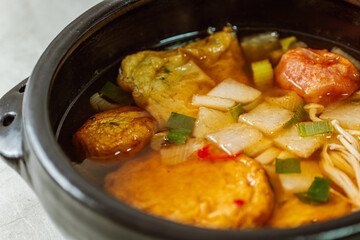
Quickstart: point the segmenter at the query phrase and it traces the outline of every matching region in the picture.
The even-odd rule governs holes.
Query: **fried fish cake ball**
[[[298,47],[292,50],[287,51],[281,58],[280,62],[275,69],[275,74],[277,83],[281,88],[294,91],[302,97],[308,102],[327,104],[334,101],[346,98],[359,88],[360,84],[360,76],[359,72],[353,64],[349,60],[338,54],[332,53],[327,50],[317,50]]]
[[[262,226],[271,215],[274,202],[273,193],[266,174],[260,163],[243,155],[235,159],[214,160],[198,159],[195,153],[185,162],[175,165],[167,165],[161,164],[160,156],[155,152],[146,159],[136,159],[128,161],[117,171],[107,175],[105,182],[105,190],[117,198],[137,208],[154,215],[178,222],[203,227],[219,229],[254,228]]]
[[[142,150],[148,143],[157,130],[156,120],[146,112],[136,107],[125,106],[120,108],[106,111],[96,114],[88,119],[84,125],[73,135],[73,143],[82,156],[94,160],[105,161],[114,160],[118,160],[135,154]]]

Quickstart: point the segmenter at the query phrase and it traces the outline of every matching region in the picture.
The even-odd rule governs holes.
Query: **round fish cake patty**
[[[88,119],[82,127],[74,134],[73,139],[74,144],[79,152],[81,156],[95,160],[118,160],[135,154],[142,150],[148,143],[157,130],[156,121],[146,112],[136,107],[127,106],[106,111],[96,114]]]
[[[109,193],[135,207],[154,215],[163,217],[170,220],[203,227],[223,229],[250,228],[260,227],[267,221],[272,212],[274,203],[273,192],[269,184],[267,176],[261,165],[255,161],[245,156],[241,156],[235,159],[211,161],[197,158],[196,154],[192,155],[188,161],[172,166],[161,164],[160,156],[155,152],[150,157],[143,159],[128,160],[118,171],[108,174],[105,181],[105,188]]]

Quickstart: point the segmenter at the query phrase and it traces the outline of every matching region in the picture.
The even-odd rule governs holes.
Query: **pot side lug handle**
[[[28,79],[25,79],[20,83],[13,88],[3,96],[0,100],[0,155],[5,161],[5,162],[19,173],[20,173],[21,169],[21,164],[25,162],[23,160],[22,137],[22,132],[23,128],[22,119],[22,109],[23,97]]]

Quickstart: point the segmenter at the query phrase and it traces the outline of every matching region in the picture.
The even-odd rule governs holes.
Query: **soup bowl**
[[[160,49],[179,41],[188,41],[205,34],[209,26],[217,30],[230,23],[241,32],[273,30],[289,34],[295,34],[305,39],[311,39],[313,47],[323,48],[336,44],[356,57],[360,58],[360,8],[357,1],[313,0],[295,1],[237,0],[195,0],[191,1],[149,0],[112,0],[102,2],[89,10],[74,21],[57,36],[41,56],[29,78],[23,81],[7,93],[0,101],[0,153],[3,159],[21,175],[37,195],[46,211],[64,235],[72,239],[207,239],[316,239],[355,238],[360,232],[360,211],[340,218],[295,228],[277,229],[269,228],[229,230],[219,230],[202,228],[168,221],[145,213],[117,200],[89,181],[74,169],[72,162],[73,156],[71,136],[85,119],[89,118],[88,94],[95,91],[107,80],[116,78],[121,59],[126,55],[144,49]]]

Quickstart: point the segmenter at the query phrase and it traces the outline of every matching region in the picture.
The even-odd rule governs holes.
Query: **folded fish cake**
[[[131,92],[135,101],[138,106],[147,110],[158,122],[160,128],[164,127],[172,111],[189,116],[196,117],[198,111],[198,107],[192,105],[192,99],[194,94],[203,95],[207,93],[218,83],[229,77],[245,84],[250,84],[249,78],[245,74],[242,69],[245,63],[242,57],[241,50],[232,30],[226,27],[223,31],[218,32],[204,39],[173,50],[159,51],[142,51],[125,57],[121,65],[121,70],[117,80],[119,85],[125,90]]]

